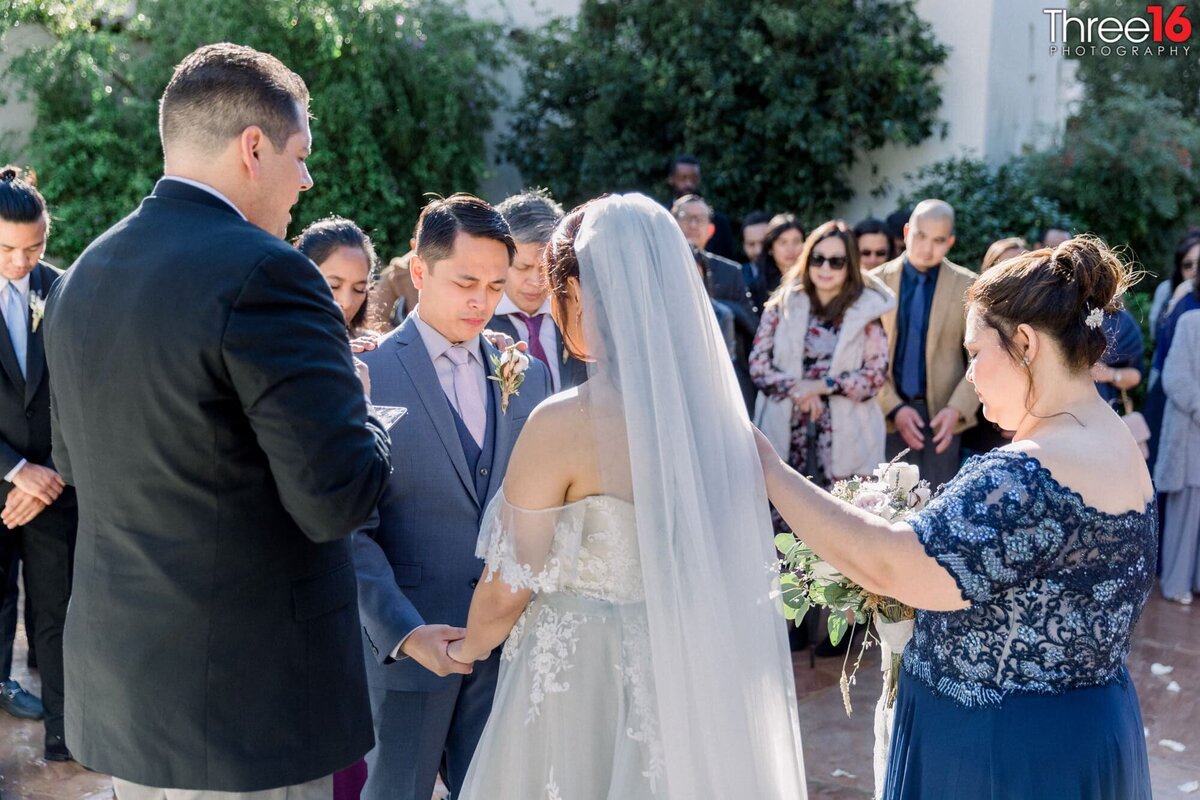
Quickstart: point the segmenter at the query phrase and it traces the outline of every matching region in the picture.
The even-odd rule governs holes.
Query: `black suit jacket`
[[[369,415],[354,372],[341,315],[315,265],[284,242],[243,220],[233,208],[204,190],[164,179],[137,209],[88,247],[50,295],[45,319],[47,364],[53,376],[54,456],[61,473],[77,488],[80,516],[74,588],[65,631],[67,741],[76,758],[93,769],[153,787],[246,792],[306,782],[351,764],[372,746],[349,534],[369,516],[391,470],[387,434]]]
[[[42,320],[34,328],[34,316],[31,311],[27,345],[26,367],[27,375],[23,376],[7,330],[0,330],[0,477],[7,474],[23,459],[31,463],[54,468],[51,452],[50,390],[44,355],[44,325]],[[35,266],[30,275],[30,293],[44,301],[63,272],[43,262]],[[74,493],[69,486],[55,503],[74,504]],[[0,481],[0,504],[13,486],[6,481]]]
[[[558,358],[560,385],[556,388],[560,391],[578,386],[587,380],[587,364],[569,355],[563,360],[564,348],[561,333],[554,325],[555,343],[555,351],[546,355],[552,358]],[[516,327],[507,315],[494,315],[486,327],[491,330],[505,333],[516,341],[521,340]]]
[[[705,280],[711,298],[722,303],[733,314],[735,339],[734,367],[747,408],[752,410],[756,391],[748,371],[748,359],[758,327],[758,316],[754,310],[754,305],[739,264],[710,252],[705,252],[706,270]]]

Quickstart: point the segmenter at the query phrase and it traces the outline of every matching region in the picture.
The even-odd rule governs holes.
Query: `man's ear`
[[[251,125],[244,129],[238,138],[238,147],[239,159],[251,179],[257,180],[262,174],[261,148],[268,146],[272,146],[260,127]]]
[[[427,272],[427,266],[421,257],[414,253],[410,259],[409,264],[409,272],[411,280],[415,288],[419,291],[422,289]]]

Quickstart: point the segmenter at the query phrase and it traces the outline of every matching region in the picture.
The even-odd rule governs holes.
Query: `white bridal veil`
[[[685,239],[669,213],[650,198],[634,194],[603,198],[588,206],[575,244],[580,264],[585,335],[596,362],[589,365],[589,384],[606,492],[633,499],[663,750],[666,797],[679,800],[806,797],[795,688],[784,622],[777,603],[771,596],[775,553],[764,483],[747,412],[707,294]]]

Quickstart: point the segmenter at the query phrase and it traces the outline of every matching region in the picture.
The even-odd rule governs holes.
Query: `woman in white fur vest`
[[[800,256],[766,304],[750,360],[750,373],[760,392],[754,420],[792,467],[827,489],[835,480],[869,474],[885,457],[885,421],[875,397],[886,378],[890,348],[879,316],[896,306],[895,296],[881,281],[860,271],[856,240],[847,225],[841,220],[824,223],[809,235]],[[814,451],[817,463],[808,463]],[[815,447],[809,442],[815,430]]]

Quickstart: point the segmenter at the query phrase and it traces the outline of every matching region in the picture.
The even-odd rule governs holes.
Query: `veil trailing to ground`
[[[644,588],[651,671],[661,737],[662,784],[667,798],[804,798],[806,793],[794,680],[783,618],[772,592],[776,557],[764,483],[748,414],[709,299],[685,238],[668,212],[646,196],[609,196],[588,205],[576,241],[583,301],[582,319],[590,357],[588,390],[605,492],[632,500]]]

